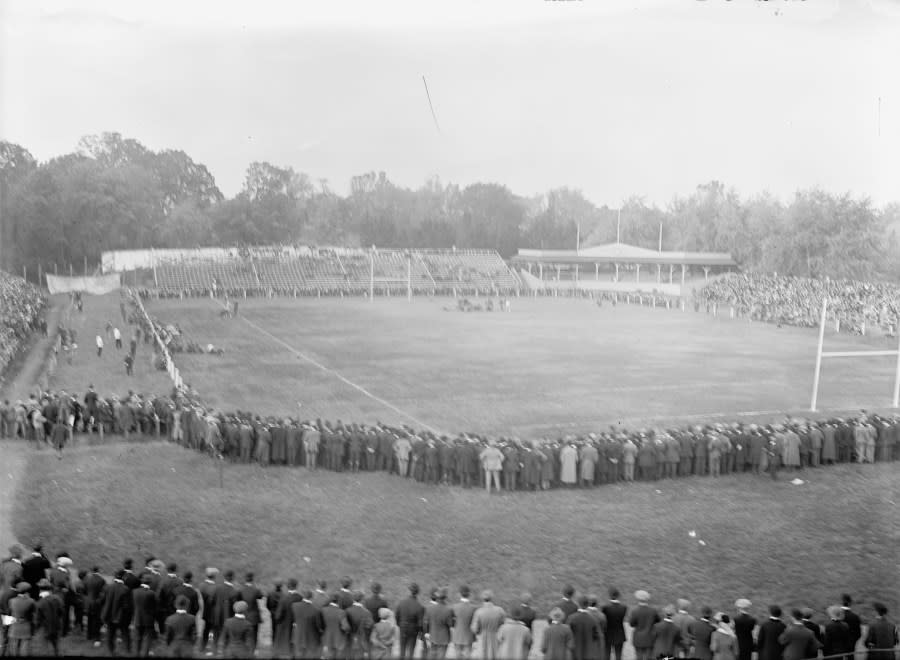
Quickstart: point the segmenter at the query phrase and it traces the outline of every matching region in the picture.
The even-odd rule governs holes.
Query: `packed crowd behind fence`
[[[204,580],[196,587],[193,572],[148,555],[141,570],[130,557],[112,571],[111,581],[101,573],[102,567],[86,560],[79,571],[68,551],[58,552],[53,563],[38,544],[28,556],[16,545],[0,566],[0,641],[7,655],[59,655],[61,641],[68,637],[101,646],[104,634],[109,655],[190,657],[200,654],[238,658],[253,657],[261,646],[271,647],[273,658],[376,660],[389,657],[443,659],[450,648],[457,659],[525,660],[537,650],[545,660],[619,660],[628,641],[638,660],[690,658],[701,660],[751,660],[755,651],[759,660],[854,659],[860,640],[867,650],[867,660],[895,660],[899,634],[883,603],[872,603],[876,615],[865,627],[848,594],[822,612],[796,607],[785,614],[779,605],[769,605],[765,615],[746,598],[737,598],[731,614],[694,606],[685,598],[660,608],[651,604],[651,596],[645,589],[634,592],[635,605],[625,605],[618,590],[610,587],[608,601],[565,584],[559,601],[546,610],[526,592],[511,602],[498,604],[491,589],[482,590],[479,603],[468,584],[457,585],[455,599],[449,587],[431,588],[428,602],[421,602],[419,584],[410,582],[406,598],[388,600],[377,582],[370,585],[368,596],[354,587],[353,578],[344,575],[331,590],[327,579],[303,586],[293,576],[263,591],[249,572],[239,576],[232,570],[203,569]],[[536,626],[534,622],[548,617],[549,626]],[[267,619],[267,636],[260,634]]]
[[[0,375],[5,370],[23,344],[34,330],[41,328],[46,332],[46,321],[41,317],[47,300],[38,287],[28,283],[23,279],[0,271]]]

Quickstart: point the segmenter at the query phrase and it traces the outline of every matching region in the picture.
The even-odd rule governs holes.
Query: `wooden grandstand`
[[[213,291],[289,293],[362,293],[371,291],[379,293],[411,290],[417,293],[487,293],[516,290],[521,283],[496,251],[476,250],[411,250],[332,248],[279,249],[275,248],[224,249],[221,253],[198,255],[184,250],[184,254],[170,255],[157,251],[153,257],[154,287],[169,294]]]

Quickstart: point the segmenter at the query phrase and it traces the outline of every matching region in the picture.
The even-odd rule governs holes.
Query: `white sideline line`
[[[276,336],[259,326],[242,315],[240,318],[249,325],[281,345],[289,351],[307,362],[317,367],[321,370],[332,375],[341,381],[357,390],[366,396],[397,413],[436,434],[440,434],[440,431],[418,419],[410,414],[387,401],[373,394],[361,386],[348,379],[338,372],[322,364],[291,346]]]

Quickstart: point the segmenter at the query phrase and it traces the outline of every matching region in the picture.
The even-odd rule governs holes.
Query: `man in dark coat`
[[[424,608],[418,600],[419,586],[413,582],[409,587],[410,596],[399,603],[395,611],[396,623],[399,629],[400,649],[400,660],[413,657],[416,643],[422,632],[424,613]]]
[[[254,583],[254,573],[247,573],[245,577],[245,583],[240,587],[238,596],[240,600],[247,604],[245,615],[246,620],[252,626],[253,632],[251,643],[251,652],[255,651],[258,635],[258,631],[261,619],[258,601],[263,598],[262,592]]]
[[[300,599],[292,604],[292,618],[294,625],[292,641],[293,645],[293,658],[317,658],[321,657],[322,636],[324,631],[324,621],[321,610],[311,602],[312,594],[308,589],[303,591]]]
[[[783,654],[783,645],[779,640],[786,627],[781,619],[782,611],[778,605],[773,605],[769,607],[770,616],[768,620],[760,625],[757,641],[758,656],[758,660],[782,660]]]
[[[98,566],[93,566],[90,573],[86,576],[83,582],[84,586],[85,598],[84,603],[87,616],[87,637],[88,641],[99,642],[101,630],[101,611],[103,603],[104,594],[107,587],[105,579],[100,575]]]
[[[185,571],[182,576],[182,581],[180,585],[175,587],[173,594],[176,600],[182,596],[187,599],[188,603],[186,610],[188,614],[196,617],[200,610],[200,594],[197,589],[193,586],[192,581],[193,575],[191,571]]]
[[[131,655],[131,641],[130,626],[134,613],[134,599],[132,590],[127,587],[124,582],[125,573],[124,569],[120,569],[115,573],[113,582],[108,586],[105,592],[101,616],[103,622],[107,628],[107,647],[111,656],[116,656],[116,643],[117,635],[121,634],[125,649],[126,655]]]
[[[446,655],[448,647],[451,641],[451,632],[454,622],[454,612],[447,604],[447,589],[441,589],[436,593],[436,601],[426,607],[423,622],[424,637],[430,650],[430,657],[435,660],[442,660]]]
[[[210,637],[214,635],[215,625],[215,617],[214,598],[217,587],[216,578],[218,574],[218,570],[214,568],[208,568],[206,572],[206,577],[204,581],[200,586],[199,590],[202,603],[202,612],[203,630],[200,636],[199,650],[202,652],[206,651]],[[216,639],[214,637],[214,642],[213,651],[215,651],[215,643]]]
[[[661,657],[676,657],[678,648],[680,647],[682,639],[681,630],[673,620],[675,613],[675,608],[669,605],[664,608],[664,617],[662,621],[655,623],[651,631],[653,639],[653,646],[652,657],[656,658]]]
[[[369,656],[369,639],[375,622],[369,611],[363,604],[364,593],[357,591],[354,595],[354,603],[345,610],[350,628],[350,652],[348,656],[351,660],[361,660]],[[449,645],[449,627],[446,638]]]
[[[517,616],[513,617],[525,624],[529,631],[531,631],[533,623],[536,617],[536,613],[531,605],[532,597],[530,593],[524,592],[520,598],[520,603],[517,609]]]
[[[567,618],[573,614],[578,610],[578,605],[573,601],[573,597],[575,590],[573,586],[567,583],[563,588],[562,593],[563,598],[554,605],[554,607],[561,609],[564,615],[564,619],[563,622],[566,622]]]
[[[810,629],[803,624],[801,610],[795,608],[791,612],[791,622],[777,639],[783,648],[783,660],[803,660],[807,658],[816,658],[821,645],[817,640]]]
[[[283,582],[280,580],[275,580],[272,588],[266,594],[266,608],[269,612],[271,625],[271,637],[273,645],[277,635],[277,623],[275,617],[279,602],[284,593],[283,590]]]
[[[711,642],[712,634],[716,630],[716,626],[712,622],[712,610],[707,605],[701,609],[701,618],[691,624],[689,629],[693,645],[693,657],[699,660],[712,660]]]
[[[42,546],[35,545],[30,557],[23,562],[22,567],[22,581],[27,582],[31,588],[30,596],[33,600],[37,598],[38,594],[38,583],[43,579],[48,578],[48,571],[52,568],[52,564],[42,551]]]
[[[842,609],[844,617],[843,619],[849,629],[852,644],[851,651],[855,650],[856,646],[862,635],[861,630],[861,621],[859,616],[851,610],[852,602],[852,597],[848,594],[842,594]]]
[[[756,621],[754,617],[749,614],[747,610],[751,607],[750,601],[742,598],[736,601],[735,605],[738,610],[738,613],[734,620],[734,626],[738,647],[738,660],[751,660],[752,653],[754,649],[753,631],[756,626]]]
[[[373,621],[379,621],[379,610],[383,608],[388,608],[388,604],[381,594],[382,586],[376,582],[371,585],[371,595],[364,600],[363,604],[372,615]]]
[[[635,648],[637,660],[650,660],[653,646],[653,626],[661,620],[655,608],[649,606],[649,595],[646,591],[640,590],[635,593],[638,604],[629,617],[628,621],[633,630],[632,643]]]
[[[253,633],[253,628],[246,618],[247,603],[243,601],[235,601],[232,605],[234,615],[226,619],[223,623],[221,633],[224,658],[246,658],[253,657],[252,648],[254,643],[252,639]]]
[[[601,641],[601,633],[598,620],[587,611],[588,602],[586,597],[580,596],[577,603],[577,610],[566,619],[566,624],[570,627],[573,637],[573,660],[600,660],[602,656]]]
[[[843,620],[843,612],[840,606],[832,606],[827,609],[829,620],[825,627],[823,643],[823,655],[826,657],[831,657],[835,660],[851,660],[851,654],[853,650],[851,635],[849,628]],[[842,658],[837,656],[844,654]]]
[[[157,612],[157,622],[160,634],[163,634],[165,630],[165,620],[175,612],[176,589],[182,584],[182,580],[177,574],[177,565],[174,563],[169,563],[167,567],[167,574],[160,579],[157,594],[158,603]]]
[[[59,640],[62,632],[63,602],[61,597],[57,594],[53,593],[51,584],[47,579],[39,581],[39,598],[35,607],[34,629],[35,638],[46,652],[52,650],[52,655],[59,656]]]
[[[193,658],[194,645],[196,641],[196,617],[188,612],[190,601],[185,595],[178,595],[175,600],[175,612],[166,618],[164,625],[165,632],[164,637],[169,657],[178,658]]]
[[[821,644],[823,640],[822,630],[820,626],[811,620],[814,613],[811,608],[805,607],[802,611],[802,624],[810,630],[814,635],[817,641]]]
[[[324,629],[322,641],[324,658],[331,660],[343,658],[348,644],[348,634],[350,630],[350,625],[345,610],[341,608],[339,603],[340,597],[338,593],[334,593],[329,604],[322,609],[322,617],[324,625]]]
[[[234,605],[238,600],[239,597],[237,589],[233,583],[234,577],[234,572],[229,570],[224,573],[224,578],[223,583],[218,585],[213,594],[212,604],[213,608],[213,631],[215,643],[218,648],[225,623],[234,612]],[[243,622],[249,624],[244,616]]]
[[[887,607],[881,603],[874,603],[873,607],[877,614],[877,619],[870,624],[865,641],[865,645],[868,650],[867,660],[895,660],[896,656],[895,648],[899,643],[897,626],[887,618]]]
[[[27,655],[30,651],[29,647],[33,636],[33,623],[36,605],[34,601],[29,594],[31,587],[29,583],[22,581],[15,586],[16,595],[10,598],[8,602],[9,614],[12,618],[12,622],[7,629],[7,643],[6,654],[14,656]]]
[[[622,651],[626,636],[624,624],[628,608],[619,601],[620,592],[616,589],[609,590],[610,601],[600,609],[607,619],[605,658],[611,660],[613,650],[617,660],[622,660]]]
[[[297,588],[298,582],[294,577],[287,580],[287,592],[280,597],[275,616],[275,620],[277,634],[273,640],[273,653],[279,657],[289,657],[291,653],[292,632],[294,623],[292,606],[303,599]]]
[[[133,570],[133,560],[130,558],[126,558],[123,562],[123,582],[125,586],[132,590],[136,589],[140,587],[140,580]]]
[[[152,579],[149,575],[142,575],[141,580],[141,586],[132,592],[134,601],[134,620],[137,648],[138,657],[147,657],[156,638],[156,631],[157,599],[156,594],[150,587]]]

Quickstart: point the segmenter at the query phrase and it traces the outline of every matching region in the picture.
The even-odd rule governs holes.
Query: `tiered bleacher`
[[[376,294],[406,292],[408,280],[416,294],[485,294],[515,291],[519,282],[497,252],[470,250],[395,250],[344,248],[279,248],[265,247],[228,250],[215,259],[198,257],[158,263],[155,269],[155,288],[167,295],[206,295],[210,293],[228,293],[232,295],[363,295],[373,287]]]

